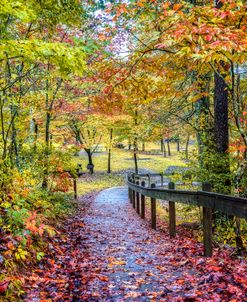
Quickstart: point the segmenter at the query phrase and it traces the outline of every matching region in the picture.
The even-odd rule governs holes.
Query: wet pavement
[[[29,280],[33,280],[29,286],[29,291],[25,301],[72,301],[76,302],[85,301],[110,301],[114,302],[131,301],[244,301],[243,296],[244,288],[239,285],[235,292],[226,291],[228,281],[236,286],[236,280],[231,276],[239,262],[232,262],[228,259],[218,262],[219,255],[215,255],[215,258],[207,259],[202,257],[202,244],[195,241],[189,232],[178,228],[178,235],[173,239],[169,238],[167,227],[165,223],[159,226],[157,231],[151,229],[149,219],[143,220],[139,217],[128,200],[127,187],[115,187],[100,192],[92,202],[81,201],[81,209],[76,216],[69,219],[65,224],[64,229],[67,239],[58,239],[59,247],[53,247],[54,251],[52,261],[48,259],[44,266],[29,276]],[[224,285],[219,287],[219,282]]]

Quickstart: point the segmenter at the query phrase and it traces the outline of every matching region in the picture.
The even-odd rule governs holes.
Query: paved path
[[[244,301],[241,281],[238,286],[232,275],[234,269],[240,266],[240,262],[233,262],[216,255],[214,259],[206,259],[202,257],[202,244],[196,242],[187,231],[178,230],[179,236],[171,240],[166,230],[151,230],[148,218],[144,221],[137,215],[128,201],[127,190],[124,186],[103,190],[87,208],[85,212],[81,211],[76,217],[72,217],[65,225],[64,232],[68,235],[68,239],[60,242],[60,247],[56,249],[53,261],[45,276],[43,270],[38,270],[35,276],[32,274],[29,279],[35,278],[35,282],[31,284],[31,289],[25,301],[62,301],[80,302],[85,301],[113,302],[132,301],[188,301],[210,301],[214,302],[227,301]],[[231,286],[229,292],[227,286]]]
[[[110,281],[107,285],[107,289],[104,294],[103,288],[100,290],[107,301],[125,301],[128,297],[131,299],[136,298],[136,301],[150,301],[150,299],[160,297],[165,297],[169,291],[162,283],[172,285],[173,280],[181,277],[181,270],[167,261],[170,256],[165,254],[170,250],[171,243],[166,236],[162,236],[159,232],[151,230],[148,224],[142,221],[128,202],[127,188],[111,188],[100,193],[97,197],[94,204],[85,220],[85,224],[91,229],[90,233],[96,236],[87,243],[90,251],[99,259],[103,258],[107,259],[103,266],[104,272],[108,276]],[[98,280],[89,287],[91,292],[98,291],[99,287]]]

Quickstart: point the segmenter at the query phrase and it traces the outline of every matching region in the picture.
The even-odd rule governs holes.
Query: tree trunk
[[[229,143],[228,122],[228,95],[227,86],[224,80],[221,75],[216,72],[214,76],[215,81],[214,100],[214,129],[217,157],[215,162],[214,173],[217,174],[218,182],[217,184],[221,192],[226,194],[230,193],[230,183],[231,185],[230,176],[230,165],[229,156],[227,152]]]
[[[168,152],[168,156],[172,156],[171,155],[170,142],[168,138],[167,141],[167,146]]]
[[[167,154],[165,142],[163,139],[164,144],[163,147],[163,157],[167,157]]]
[[[19,152],[18,148],[17,141],[17,133],[15,125],[15,120],[16,120],[15,116],[17,116],[17,107],[13,105],[11,105],[11,113],[12,125],[11,142],[11,146],[10,159],[12,167],[13,168],[14,164],[19,170],[20,168]]]
[[[164,142],[163,138],[161,138],[160,143],[161,152],[163,153],[164,151]]]
[[[178,137],[177,142],[177,152],[180,152],[180,141]]]
[[[110,129],[109,145],[108,152],[108,166],[107,173],[111,173],[111,157],[112,143],[113,133],[113,129]]]
[[[230,165],[229,156],[227,152],[229,144],[229,137],[228,128],[229,130],[228,121],[228,92],[226,83],[223,77],[228,73],[228,69],[224,62],[220,62],[217,70],[214,74],[214,81],[215,85],[214,92],[214,131],[217,155],[214,173],[218,176],[217,179],[218,179],[217,184],[221,193],[229,194],[231,190],[230,187],[231,182],[230,179]],[[223,2],[220,0],[215,0],[215,5],[218,10],[223,6]],[[224,70],[224,73],[222,74],[221,70]]]
[[[35,126],[34,124],[34,135],[35,133],[34,142],[34,151],[36,154],[37,149],[37,145],[38,133],[38,125],[35,121],[34,119]]]
[[[137,154],[138,148],[137,133],[135,133],[133,145],[133,149],[134,161],[135,169],[135,173],[138,173],[138,169]],[[135,112],[134,123],[136,127],[138,124],[138,112],[136,108]],[[136,128],[135,126],[135,130],[136,132]]]
[[[50,112],[47,112],[46,117],[45,137],[45,151],[44,168],[44,173],[42,187],[45,189],[49,188],[48,187],[48,169],[49,163],[50,145],[50,126],[51,116]]]
[[[142,151],[145,151],[145,142],[143,142],[142,145]]]
[[[228,96],[227,87],[225,82],[223,78],[217,73],[215,73],[215,88],[214,99],[215,129],[215,136],[217,152],[224,153],[227,151],[229,142],[228,125]]]
[[[90,148],[84,148],[85,152],[87,153],[88,159],[88,168],[91,174],[95,173],[94,172],[94,166],[92,158],[92,153]]]
[[[135,173],[138,173],[138,168],[137,153],[137,138],[134,138],[133,149],[134,162],[135,168]]]
[[[50,144],[49,145],[51,153],[52,152],[53,142],[53,136],[54,135],[50,134]]]

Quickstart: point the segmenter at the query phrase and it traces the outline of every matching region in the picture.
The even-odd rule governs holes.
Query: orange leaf
[[[110,279],[106,276],[97,276],[98,279],[104,282],[108,282],[109,280]]]

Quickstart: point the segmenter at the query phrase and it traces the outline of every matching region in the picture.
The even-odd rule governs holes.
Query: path
[[[172,284],[172,281],[180,277],[181,273],[177,268],[167,263],[167,257],[164,257],[164,251],[169,249],[170,243],[165,237],[161,238],[159,233],[153,231],[145,224],[137,216],[127,202],[127,189],[123,188],[113,188],[101,192],[97,197],[94,205],[85,222],[96,235],[90,242],[88,247],[93,254],[99,259],[106,258],[107,262],[103,264],[104,270],[110,280],[107,290],[105,292],[105,298],[110,297],[109,301],[116,301],[121,298],[138,298],[138,301],[148,301],[158,295],[165,296],[170,291],[166,288],[161,288],[161,283]],[[98,290],[99,284],[97,279],[95,284],[94,281],[90,286],[90,292],[104,292],[104,284],[100,291]]]
[[[180,237],[170,240],[167,233],[161,230],[155,231],[151,230],[148,221],[143,221],[135,212],[127,200],[127,189],[122,187],[106,189],[100,193],[84,214],[79,215],[68,222],[65,227],[65,232],[69,233],[69,242],[64,240],[54,252],[54,259],[48,263],[48,269],[45,277],[41,269],[29,276],[29,282],[33,283],[25,301],[72,301],[76,302],[85,301],[218,301],[244,301],[244,282],[232,276],[238,264],[238,272],[242,274],[244,269],[241,262],[223,258],[218,262],[219,254],[211,259],[206,259],[200,256],[202,252],[202,245],[180,231]]]

